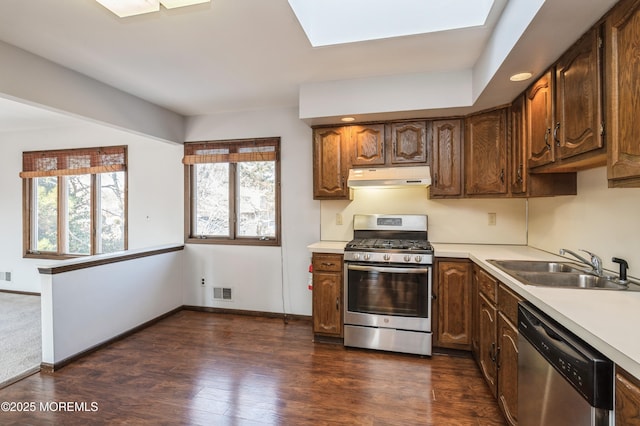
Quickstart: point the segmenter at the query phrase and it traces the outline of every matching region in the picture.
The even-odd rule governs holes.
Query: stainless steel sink
[[[581,265],[569,262],[516,260],[487,260],[492,264],[524,284],[534,286],[538,286],[562,288],[587,289],[618,290],[640,291],[640,285],[632,283],[622,283],[614,277],[604,277],[591,274],[589,269]]]
[[[586,272],[586,268],[575,263],[567,262],[557,263],[559,262],[539,261],[517,260],[490,260],[488,261],[501,269],[512,271],[537,272]]]
[[[627,290],[627,286],[619,283],[613,279],[609,279],[605,277],[599,277],[594,275],[575,273],[547,273],[525,272],[520,271],[514,273],[516,278],[525,284],[536,286],[559,287],[594,289]]]

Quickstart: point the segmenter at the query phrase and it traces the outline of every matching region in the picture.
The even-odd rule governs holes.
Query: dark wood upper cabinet
[[[547,72],[526,91],[526,131],[525,136],[528,142],[528,167],[533,172],[569,172],[604,165],[606,158],[606,151],[604,147],[603,99],[602,76],[602,39],[600,26],[596,26],[579,39]]]
[[[507,118],[506,109],[502,108],[467,117],[465,121],[465,135],[464,168],[465,191],[466,195],[490,195],[507,194],[507,127],[506,122]]]
[[[351,151],[352,153],[351,164],[354,166],[376,166],[385,164],[385,124],[372,124],[374,125],[352,126],[348,127],[350,134]]]
[[[462,195],[462,120],[439,120],[429,123],[428,136],[428,144],[430,151],[431,164],[432,184],[429,190],[430,197],[446,197],[450,196],[454,197]]]
[[[320,128],[314,130],[313,149],[313,167],[314,199],[344,199],[348,198],[348,190],[346,181],[349,166],[348,163],[348,153],[345,128],[341,127],[333,128]]]
[[[396,165],[420,163],[426,163],[427,159],[427,151],[426,122],[423,121],[419,122],[393,123],[389,126],[391,135],[390,140],[391,145],[390,154],[390,165]]]
[[[553,134],[556,154],[558,159],[566,159],[602,148],[604,144],[603,134],[604,128],[602,108],[602,67],[601,50],[602,40],[600,28],[596,27],[587,33],[570,49],[565,53],[557,63],[555,68],[556,80],[555,121]]]
[[[638,117],[638,105],[640,105],[640,93],[637,88],[640,77],[640,30],[640,0],[622,0],[612,11],[606,21],[605,31],[606,45],[606,85],[608,92],[606,99],[606,113],[608,153],[608,178],[610,187],[640,187],[640,121]]]
[[[548,71],[526,91],[526,118],[527,128],[526,135],[528,143],[528,167],[531,168],[551,163],[555,160],[552,137],[552,132],[554,127],[553,118],[553,82],[554,76],[552,72]]]
[[[526,194],[527,185],[527,155],[525,109],[525,96],[521,94],[512,104],[509,111],[510,115],[510,125],[511,145],[510,158],[511,170],[509,182],[510,192],[514,195]]]

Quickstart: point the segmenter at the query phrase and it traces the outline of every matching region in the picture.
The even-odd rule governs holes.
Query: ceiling
[[[0,5],[0,40],[35,54],[182,115],[187,116],[298,105],[300,86],[308,83],[466,70],[473,68],[491,36],[497,17],[482,27],[320,47],[311,46],[287,0],[214,0],[210,3],[120,19],[92,0],[1,0]],[[529,83],[509,83],[508,74],[518,71],[529,71],[539,74],[614,4],[616,0],[545,0],[542,8],[484,90],[474,107],[507,103]],[[16,103],[4,99],[0,104],[0,126],[28,126],[30,112],[35,123],[49,113],[32,108],[11,107]],[[531,0],[507,0],[511,4]]]

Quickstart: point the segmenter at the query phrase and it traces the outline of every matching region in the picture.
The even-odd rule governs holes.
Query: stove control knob
[[[420,261],[421,263],[422,257],[423,256],[418,255],[416,256],[415,257],[415,261],[419,263]]]
[[[383,258],[385,261],[389,261],[391,257],[390,254],[384,254]]]
[[[353,259],[356,260],[358,260],[360,257],[360,253],[354,253],[353,255]]]
[[[371,257],[370,254],[365,254],[364,256],[364,260],[368,261],[370,258]]]
[[[407,262],[409,262],[411,260],[411,256],[409,255],[405,255],[404,257],[404,261]]]

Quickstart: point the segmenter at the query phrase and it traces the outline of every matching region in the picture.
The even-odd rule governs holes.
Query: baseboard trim
[[[52,364],[42,362],[40,367],[42,372],[48,373],[52,373],[77,360],[109,345],[123,339],[164,319],[181,311],[184,307],[180,306],[174,309],[135,327],[87,349],[60,361]]]
[[[313,317],[309,316],[292,314],[278,313],[262,311],[242,310],[230,309],[226,308],[208,307],[189,305],[183,305],[183,309],[193,311],[213,313],[224,314],[231,314],[269,318],[274,318],[286,320],[311,321]]]
[[[40,296],[41,296],[41,294],[36,292],[30,292],[14,290],[4,289],[0,289],[0,293],[7,293],[23,295]]]

